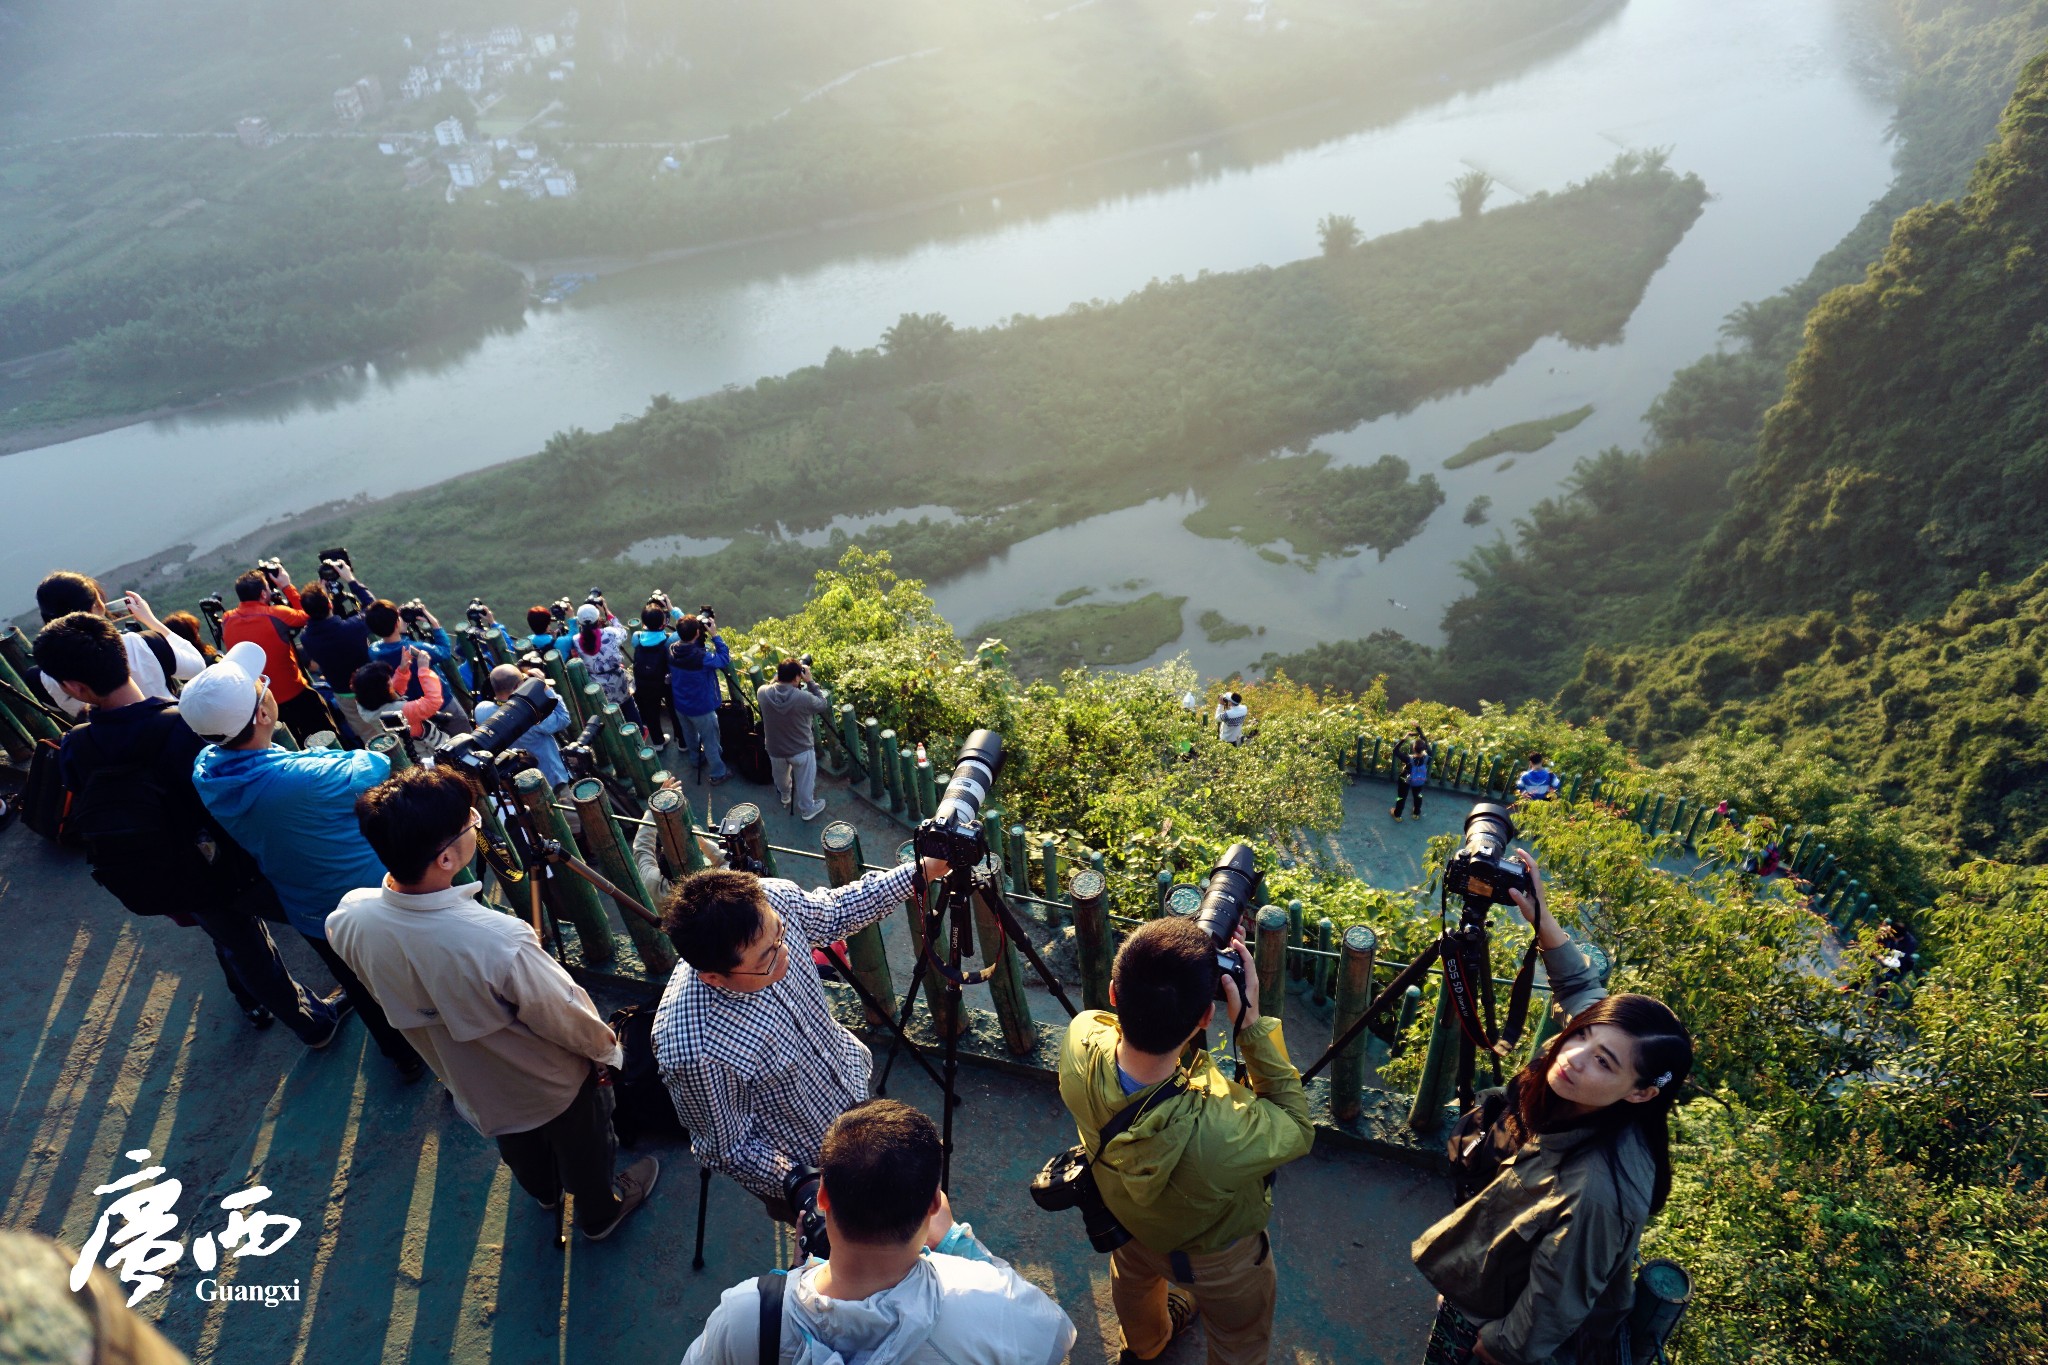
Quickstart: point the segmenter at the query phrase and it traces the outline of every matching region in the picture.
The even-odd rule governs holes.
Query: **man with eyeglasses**
[[[328,942],[325,927],[328,915],[349,891],[380,884],[385,871],[353,819],[355,797],[391,775],[387,758],[367,750],[292,751],[271,746],[279,723],[277,705],[263,673],[264,651],[253,642],[241,642],[188,683],[179,700],[179,713],[194,732],[211,742],[193,764],[193,786],[210,814],[255,861],[275,890],[288,919],[329,968],[384,1054],[408,1083],[424,1074],[424,1063],[402,1034],[392,1027],[375,998]]]
[[[872,1060],[869,1050],[831,1015],[810,949],[845,938],[880,919],[911,896],[917,867],[907,862],[836,889],[806,891],[787,880],[722,869],[700,872],[677,883],[664,906],[664,925],[680,957],[657,1011],[653,1034],[658,1065],[698,1161],[729,1176],[761,1200],[773,1218],[792,1223],[794,1214],[783,1191],[784,1176],[798,1166],[817,1166],[826,1130],[840,1114],[867,1099]],[[926,878],[941,880],[949,869],[941,860],[924,859]]]
[[[448,1089],[458,1111],[481,1135],[492,1138],[520,1186],[546,1210],[558,1209],[564,1192],[574,1197],[575,1220],[587,1240],[605,1239],[650,1195],[660,1170],[651,1155],[614,1175],[613,1090],[601,1068],[623,1064],[620,1044],[585,992],[544,949],[530,923],[477,903],[480,883],[454,884],[477,854],[478,793],[456,768],[409,769],[361,794],[354,806],[361,833],[387,871],[377,888],[351,891],[328,919],[329,938]]]

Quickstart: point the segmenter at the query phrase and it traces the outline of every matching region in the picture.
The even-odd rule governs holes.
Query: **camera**
[[[490,609],[480,597],[473,597],[466,610],[468,618],[472,626],[479,630],[485,629],[486,619],[490,614]]]
[[[796,1216],[798,1265],[811,1258],[830,1259],[829,1239],[824,1215],[816,1208],[817,1193],[822,1183],[822,1172],[815,1167],[797,1166],[784,1175],[783,1182],[784,1195]]]
[[[604,595],[601,588],[594,586],[589,592],[585,600],[585,604],[594,605],[601,608],[606,605]]]
[[[565,596],[548,605],[549,615],[556,621],[564,621],[572,614],[574,606],[568,597]]]
[[[269,577],[284,574],[284,567],[279,558],[274,557],[265,559],[259,559],[256,564],[257,569]]]
[[[342,581],[344,572],[352,576],[352,558],[345,546],[336,546],[319,552],[319,576],[331,584],[337,584]]]
[[[603,729],[603,716],[591,716],[573,742],[559,747],[565,765],[576,778],[596,776],[599,763],[596,747]],[[542,681],[537,679],[522,685],[521,691]]]
[[[747,829],[759,821],[759,809],[751,804],[744,803],[730,808],[721,821],[717,833],[728,869],[763,876],[767,873],[765,862],[757,856],[747,836]]]
[[[1473,805],[1464,822],[1464,842],[1443,871],[1445,892],[1462,897],[1469,910],[1483,912],[1488,905],[1512,905],[1510,890],[1530,894],[1532,889],[1526,868],[1508,855],[1508,847],[1518,834],[1506,808],[1485,802]]]
[[[1003,766],[1002,737],[987,729],[977,729],[968,736],[961,749],[953,775],[931,817],[917,827],[912,841],[918,858],[936,858],[956,868],[969,868],[979,863],[989,851],[979,816],[982,805]]]
[[[554,712],[555,701],[544,679],[529,679],[512,692],[487,722],[470,733],[450,738],[436,747],[436,764],[452,764],[474,772],[490,768],[494,757],[509,749],[528,729]]]
[[[1131,1240],[1131,1235],[1102,1201],[1086,1148],[1077,1146],[1057,1153],[1033,1179],[1030,1188],[1031,1198],[1041,1209],[1057,1212],[1078,1208],[1082,1212],[1084,1225],[1092,1248],[1099,1254],[1108,1254]]]
[[[1194,920],[1209,936],[1217,951],[1219,974],[1217,999],[1221,999],[1221,975],[1227,975],[1237,982],[1240,1001],[1244,998],[1247,966],[1229,946],[1262,881],[1252,847],[1242,842],[1230,845],[1211,872]]]
[[[411,626],[421,623],[427,614],[427,609],[421,599],[416,597],[399,606],[399,613],[402,620],[406,625]]]
[[[647,603],[661,606],[666,611],[673,611],[672,600],[665,590],[655,589],[648,594]]]
[[[105,600],[105,611],[108,618],[116,622],[131,618],[133,614],[133,609],[125,594],[120,594]]]

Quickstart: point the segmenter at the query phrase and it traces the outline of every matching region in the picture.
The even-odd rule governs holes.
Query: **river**
[[[690,396],[818,361],[832,346],[870,346],[900,313],[937,311],[966,326],[1127,294],[1155,277],[1274,264],[1314,253],[1320,216],[1349,212],[1371,236],[1452,212],[1447,181],[1473,165],[1497,179],[1496,203],[1589,175],[1625,148],[1670,147],[1673,166],[1702,175],[1715,198],[1652,284],[1620,343],[1588,352],[1542,342],[1493,383],[1322,440],[1343,461],[1396,452],[1442,479],[1449,498],[1419,536],[1394,554],[1277,566],[1239,543],[1197,539],[1178,524],[1190,508],[1174,498],[1112,513],[1023,542],[984,568],[934,587],[940,605],[963,630],[1086,585],[1113,600],[1124,581],[1189,597],[1184,647],[1207,672],[1226,671],[1261,653],[1390,627],[1432,641],[1442,608],[1462,590],[1455,562],[1554,489],[1577,456],[1641,439],[1641,414],[1674,370],[1714,347],[1724,313],[1798,279],[1888,185],[1891,56],[1861,1],[1634,0],[1564,54],[1386,125],[1244,167],[1215,152],[1176,153],[1196,177],[1175,187],[1100,194],[1065,210],[994,202],[610,275],[512,331],[229,400],[215,407],[0,458],[0,500],[10,527],[0,546],[0,602],[18,610],[45,568],[126,563],[183,543],[210,549],[334,498],[395,493],[533,452],[559,428],[600,428],[639,411],[654,392]],[[1453,472],[1437,463],[1488,429],[1589,404],[1594,416],[1542,452]],[[1265,629],[1264,636],[1211,647],[1192,623],[1205,607]],[[1475,492],[1492,497],[1491,525],[1466,527],[1459,515]],[[1124,176],[1126,186],[1181,170],[1161,162]]]

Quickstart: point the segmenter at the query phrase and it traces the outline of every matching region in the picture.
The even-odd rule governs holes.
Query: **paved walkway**
[[[0,1224],[33,1227],[76,1247],[91,1233],[105,1198],[92,1189],[136,1169],[123,1153],[146,1148],[183,1184],[175,1236],[188,1242],[224,1224],[218,1201],[257,1182],[273,1191],[262,1207],[304,1220],[299,1234],[269,1258],[230,1262],[235,1283],[296,1286],[298,1298],[275,1305],[201,1302],[190,1252],[142,1307],[196,1362],[254,1362],[676,1362],[722,1289],[786,1259],[788,1251],[752,1199],[724,1180],[713,1182],[706,1270],[690,1271],[697,1169],[685,1150],[656,1148],[665,1166],[656,1199],[604,1245],[553,1246],[553,1220],[514,1189],[492,1146],[460,1121],[437,1083],[401,1084],[354,1023],[332,1049],[308,1054],[281,1028],[255,1033],[238,1018],[202,935],[126,914],[71,861],[16,826],[0,835],[0,913],[9,927],[10,984],[0,1002],[0,1172],[7,1182]],[[1275,1239],[1284,1276],[1274,1359],[1301,1362],[1408,1362],[1420,1358],[1432,1297],[1407,1262],[1407,1243],[1449,1204],[1440,1179],[1330,1147],[1285,1170],[1276,1187]],[[1107,1296],[1107,1261],[1090,1253],[1076,1217],[1040,1213],[1025,1194],[1029,1173],[1073,1135],[1051,1085],[970,1068],[963,1070],[954,1204],[996,1250],[1060,1300],[1081,1330],[1075,1362],[1114,1360],[1119,1342]],[[892,830],[829,782],[834,816],[857,821],[871,862],[890,857]],[[893,1092],[936,1113],[936,1091],[913,1069],[900,1066]],[[813,848],[820,823],[798,827],[771,811],[774,841]],[[311,953],[295,940],[284,951],[307,982],[327,980]],[[717,789],[718,805],[766,796],[734,784]],[[1317,1045],[1309,1019],[1299,1019],[1296,1055]],[[1175,1363],[1202,1359],[1191,1341],[1169,1353]],[[813,881],[816,862],[783,869]]]

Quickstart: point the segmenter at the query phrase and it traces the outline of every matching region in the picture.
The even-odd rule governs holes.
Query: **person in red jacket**
[[[250,570],[235,579],[236,607],[222,618],[222,634],[225,647],[249,640],[264,650],[266,677],[282,720],[301,741],[324,729],[339,735],[343,728],[319,693],[311,685],[297,657],[293,632],[305,626],[310,618],[300,609],[299,594],[280,565],[269,570]],[[286,604],[277,606],[270,600],[273,586],[282,592]]]

